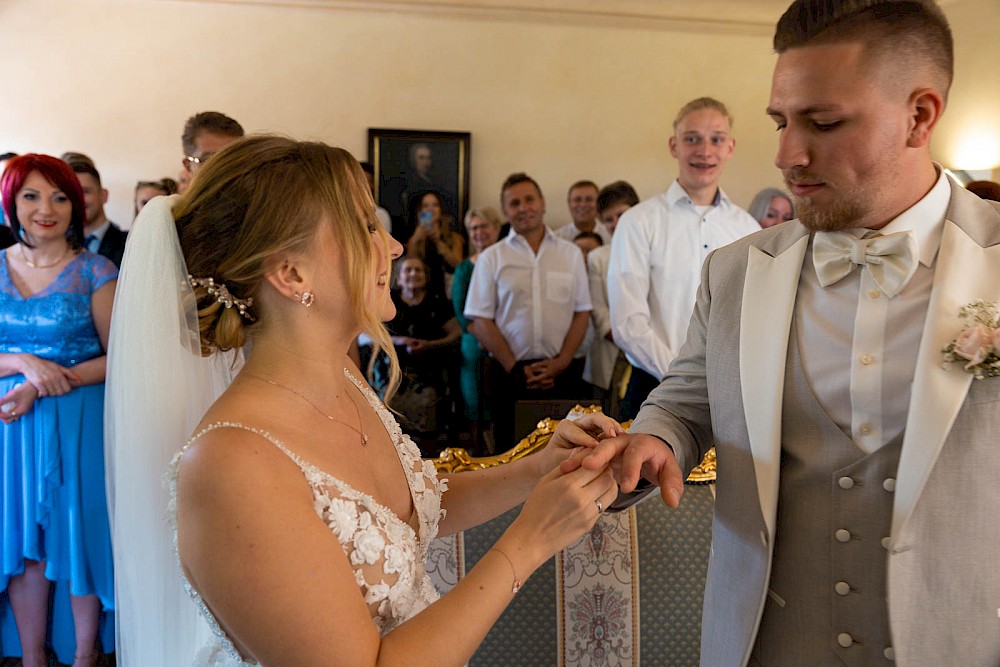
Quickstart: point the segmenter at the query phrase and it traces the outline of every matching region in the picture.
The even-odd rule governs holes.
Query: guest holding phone
[[[455,267],[464,259],[464,237],[451,227],[451,216],[443,215],[444,203],[438,193],[429,191],[418,195],[415,199],[420,205],[411,207],[411,214],[416,216],[417,223],[413,234],[407,243],[407,254],[423,258],[429,267],[428,290],[450,297],[452,280]]]

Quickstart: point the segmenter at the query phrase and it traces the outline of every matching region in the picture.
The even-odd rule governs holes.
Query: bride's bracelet
[[[514,575],[514,580],[511,589],[512,595],[516,595],[520,590],[522,586],[522,582],[518,577],[513,563],[509,556],[497,547],[495,546],[490,549],[490,551],[495,551],[505,558],[509,564]]]

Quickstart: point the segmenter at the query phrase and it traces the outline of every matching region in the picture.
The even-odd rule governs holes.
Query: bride
[[[600,414],[561,423],[545,451],[505,466],[440,479],[348,360],[348,346],[362,330],[393,354],[383,323],[395,314],[387,288],[391,262],[402,248],[380,228],[361,167],[345,150],[262,135],[244,139],[213,157],[182,199],[158,199],[148,205],[131,235],[113,320],[112,347],[109,429],[117,435],[110,488],[115,516],[116,556],[141,571],[155,528],[132,529],[142,487],[136,469],[170,449],[167,441],[146,442],[191,421],[200,400],[208,409],[173,466],[176,512],[176,544],[184,582],[214,633],[195,660],[196,665],[463,665],[525,580],[546,560],[589,530],[617,492],[610,470],[560,473],[557,465],[576,448],[622,432],[618,424]],[[482,523],[524,501],[520,515],[461,582],[440,601],[423,569],[429,540]],[[176,609],[159,637],[152,637],[156,619],[135,620],[136,628],[166,647],[191,635]],[[210,408],[207,404],[236,362],[221,365],[216,352],[244,348],[251,349],[241,370]],[[118,588],[119,596],[144,597],[134,580]],[[149,325],[165,295],[174,312]],[[164,367],[164,378],[149,375],[151,356]],[[155,605],[136,604],[136,615],[160,613]],[[157,397],[160,381],[177,393]],[[176,378],[186,374],[194,386],[176,385]],[[138,650],[123,626],[122,641]],[[123,664],[148,664],[124,655]],[[168,665],[191,659],[178,654]]]

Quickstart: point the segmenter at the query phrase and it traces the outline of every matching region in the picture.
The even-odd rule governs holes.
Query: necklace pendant
[[[368,442],[368,436],[366,433],[362,433],[362,444],[363,446],[367,446]]]

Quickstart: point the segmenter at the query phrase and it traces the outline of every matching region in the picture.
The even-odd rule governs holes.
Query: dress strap
[[[279,440],[267,431],[243,424],[239,422],[220,421],[208,425],[193,435],[189,440],[187,444],[189,445],[209,432],[222,428],[238,429],[250,432],[268,441],[290,458],[298,467],[304,471],[313,467],[303,460],[297,455],[291,451]]]

